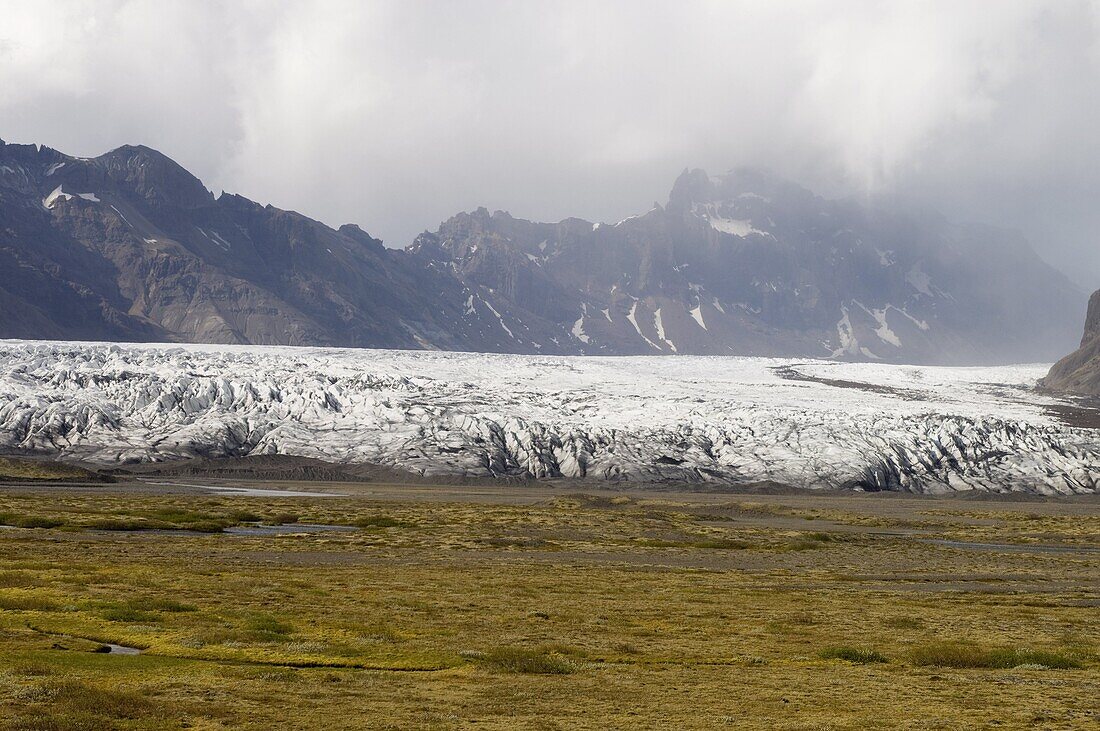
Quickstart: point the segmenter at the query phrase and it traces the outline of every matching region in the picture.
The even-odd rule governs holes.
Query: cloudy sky
[[[1040,253],[1089,291],[1100,286],[1100,0],[899,2],[852,0],[662,2],[292,1],[0,0],[0,138],[16,142],[36,142],[87,157],[128,142],[155,146],[200,176],[216,192],[224,189],[337,224],[353,221],[397,247],[457,211],[483,206],[545,221],[571,216],[612,222],[666,200],[672,181],[685,166],[719,172],[741,165],[766,166],[824,194],[857,198],[1020,228]]]

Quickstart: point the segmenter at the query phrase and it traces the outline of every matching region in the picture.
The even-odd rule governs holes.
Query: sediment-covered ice
[[[1060,402],[1030,389],[1047,367],[944,368],[727,357],[552,357],[341,349],[97,344],[0,341],[0,449],[27,449],[104,463],[184,457],[286,453],[343,462],[375,462],[429,475],[488,476],[506,474],[651,482],[686,481],[737,483],[771,480],[797,486],[938,492],[961,490],[1024,491],[1048,494],[1094,492],[1100,488],[1100,432],[1061,424],[1048,410]]]

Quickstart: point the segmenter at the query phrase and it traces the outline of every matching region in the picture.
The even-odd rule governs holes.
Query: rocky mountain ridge
[[[1039,361],[1067,348],[1069,324],[1083,297],[1016,236],[992,229],[876,212],[850,202],[829,201],[766,174],[745,170],[718,177],[688,170],[675,182],[668,204],[611,225],[574,219],[542,224],[482,210],[456,215],[403,250],[390,249],[352,224],[333,229],[302,215],[225,193],[216,197],[180,165],[146,146],[125,146],[95,158],[75,158],[46,147],[0,143],[0,337],[343,346],[560,354],[736,354],[938,363]]]
[[[196,178],[162,154],[145,147],[123,147],[94,159],[75,158],[31,145],[1,145],[0,160],[0,296],[6,305],[0,328],[5,337],[310,345],[340,344],[400,348],[445,348],[492,347],[479,338],[475,324],[461,317],[462,287],[453,277],[422,266],[403,252],[391,250],[352,224],[334,230],[307,217],[226,193],[216,198]]]
[[[1055,390],[1094,396],[1100,396],[1100,289],[1090,299],[1086,316],[1084,332],[1079,349],[1056,363],[1042,383],[1045,387]]]
[[[713,178],[696,169],[684,172],[673,188],[668,205],[611,225],[568,219],[556,224],[535,223],[482,209],[453,217],[433,233],[422,234],[409,250],[450,267],[474,295],[472,309],[483,293],[503,294],[520,322],[507,322],[515,330],[524,322],[544,320],[564,324],[587,353],[755,355],[818,357],[905,362],[971,363],[1049,359],[1057,343],[1070,341],[1068,321],[1082,297],[1064,277],[1043,263],[1020,237],[987,227],[953,225],[942,219],[924,220],[867,210],[853,203],[824,200],[797,186],[751,170]]]

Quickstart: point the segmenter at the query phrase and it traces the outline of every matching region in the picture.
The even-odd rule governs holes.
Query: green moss
[[[353,525],[362,528],[382,528],[399,527],[404,524],[400,521],[387,515],[376,515],[374,516],[368,516],[360,518],[354,521]]]
[[[103,608],[100,612],[100,616],[107,621],[115,622],[136,623],[154,623],[159,621],[159,617],[153,613],[128,605],[117,605]]]
[[[1023,665],[1038,666],[1059,669],[1072,669],[1081,667],[1081,662],[1067,655],[1055,652],[1017,648],[989,648],[963,643],[937,643],[916,648],[910,651],[910,659],[917,666],[939,666],[963,669],[994,668],[1011,668]]]
[[[483,666],[496,671],[523,674],[569,674],[575,672],[577,666],[569,659],[541,648],[499,647],[484,653],[471,654],[471,658]]]
[[[247,618],[243,626],[251,635],[263,638],[282,638],[293,632],[293,627],[268,614],[258,613]]]
[[[0,594],[0,610],[15,611],[43,611],[50,612],[59,610],[59,605],[51,599],[30,594]]]
[[[0,525],[4,525],[27,529],[34,528],[44,528],[46,529],[58,527],[64,525],[64,521],[58,518],[35,515],[21,515],[9,513],[2,513],[0,516]]]
[[[142,518],[97,518],[84,523],[84,527],[95,530],[112,531],[136,531],[172,528],[170,524],[152,522]]]
[[[846,646],[840,646],[823,649],[818,655],[823,659],[830,660],[837,659],[859,664],[885,663],[888,662],[888,658],[878,651],[871,649]]]
[[[300,515],[296,513],[277,513],[262,520],[264,523],[270,525],[286,525],[298,523]]]
[[[170,598],[162,597],[142,597],[127,602],[128,607],[141,611],[153,611],[175,613],[194,612],[199,609],[195,606],[190,604],[186,604]]]
[[[152,728],[141,721],[162,724],[158,728],[179,728],[179,723],[159,718],[157,705],[138,692],[102,688],[74,679],[52,679],[31,687],[27,693],[28,701],[8,723],[7,728],[29,731],[59,731],[66,729],[110,730],[123,726],[127,728]]]

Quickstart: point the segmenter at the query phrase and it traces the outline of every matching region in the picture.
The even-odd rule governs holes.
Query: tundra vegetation
[[[0,486],[0,568],[0,729],[555,728],[1094,728],[1100,718],[1100,504],[1094,499],[1022,502],[972,501],[886,496],[765,496],[670,493],[572,494],[549,488],[494,488],[341,486],[342,498],[156,493],[152,486]],[[140,655],[109,652],[112,645],[140,649]]]

